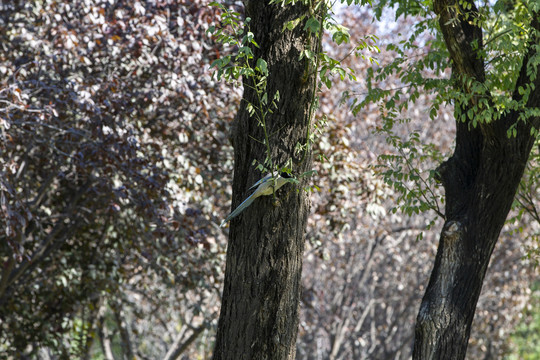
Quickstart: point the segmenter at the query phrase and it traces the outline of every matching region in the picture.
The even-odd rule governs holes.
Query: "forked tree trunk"
[[[528,122],[519,121],[517,128],[517,137],[507,138],[507,129],[518,120],[519,112],[515,111],[495,121],[474,128],[467,123],[457,121],[456,147],[453,156],[437,169],[446,193],[446,222],[443,228],[432,274],[418,314],[415,334],[414,359],[464,359],[475,310],[491,255],[512,203],[534,142],[530,131],[532,126],[539,128],[540,118],[529,118]],[[484,63],[481,53],[482,47],[482,30],[473,24],[478,14],[473,2],[469,0],[459,5],[457,0],[436,0],[434,5],[452,62],[454,79],[464,92],[469,90],[460,79],[472,78],[480,82],[485,82]],[[527,67],[531,68],[529,61],[535,54],[535,45],[540,39],[537,33],[532,35],[528,51],[525,56],[515,89],[532,82],[527,73]],[[540,107],[540,76],[533,80],[535,86],[527,102],[527,107]],[[475,105],[473,97],[470,103],[461,105],[455,113],[465,113]],[[540,30],[537,13],[531,24],[536,30]],[[513,96],[518,101],[521,96],[516,89]],[[461,16],[455,15],[458,5],[461,10]],[[474,41],[478,44],[478,52],[473,46]],[[466,11],[466,3],[473,5]]]
[[[243,214],[231,221],[222,304],[213,359],[294,359],[297,333],[301,274],[304,245],[304,235],[309,207],[307,193],[301,190],[302,185],[287,184],[276,192],[276,203],[273,196],[259,197]],[[270,137],[271,156],[275,164],[283,165],[288,159],[293,158],[295,176],[311,169],[311,152],[307,152],[305,157],[293,152],[297,143],[305,144],[315,74],[309,71],[305,60],[298,61],[302,49],[315,46],[316,41],[303,30],[303,24],[299,24],[293,31],[283,30],[284,23],[308,14],[308,9],[300,5],[268,5],[268,1],[254,0],[245,2],[246,17],[252,18],[249,28],[261,48],[253,48],[255,59],[261,58],[267,61],[269,69],[267,92],[270,100],[278,89],[281,99],[276,110],[267,119],[268,133]],[[244,97],[233,127],[232,139],[235,150],[235,161],[233,187],[233,208],[237,207],[248,194],[247,189],[263,176],[253,165],[254,159],[263,164],[266,156],[263,130],[246,110],[246,103],[257,104],[255,93],[248,86],[244,86]]]

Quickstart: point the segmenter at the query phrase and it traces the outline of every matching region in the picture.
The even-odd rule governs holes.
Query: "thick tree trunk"
[[[473,128],[469,124],[457,121],[456,147],[453,156],[437,169],[446,192],[446,222],[441,233],[439,246],[430,280],[418,314],[413,359],[464,359],[476,306],[490,257],[511,206],[535,139],[530,132],[532,126],[539,127],[540,119],[532,118],[527,122],[519,121],[517,129],[517,137],[507,138],[507,129],[518,120],[519,111],[507,114],[496,121]],[[465,78],[472,78],[480,82],[485,82],[484,63],[479,51],[475,50],[472,44],[476,42],[482,50],[482,30],[472,24],[478,15],[474,3],[470,0],[471,8],[467,10],[461,5],[461,16],[457,15],[458,0],[435,0],[434,5],[453,65],[453,77],[464,92],[469,91],[461,80]],[[533,35],[515,89],[532,81],[527,75],[527,67],[534,54],[534,44],[538,43],[538,35]],[[526,103],[528,107],[540,107],[540,76],[533,79],[535,87]],[[474,108],[474,96],[470,103],[457,106],[456,115]],[[535,29],[540,30],[537,15],[532,24]],[[513,99],[522,99],[516,90]]]
[[[221,311],[219,320],[213,359],[294,359],[297,334],[301,271],[304,245],[304,234],[309,206],[307,193],[301,190],[302,185],[287,184],[276,192],[275,201],[273,196],[261,196],[242,214],[231,222]],[[252,0],[245,2],[246,16],[252,18],[249,27],[260,47],[252,49],[256,58],[267,60],[269,71],[267,90],[269,100],[278,90],[281,98],[276,111],[268,116],[267,123],[273,162],[282,166],[288,159],[293,158],[295,176],[311,169],[311,154],[308,150],[305,155],[294,153],[295,145],[306,143],[306,131],[309,124],[309,107],[312,100],[314,75],[304,60],[298,61],[302,49],[315,46],[316,40],[308,35],[301,24],[292,31],[282,31],[284,24],[303,15],[308,15],[308,9],[300,5],[291,6],[269,5],[267,1]],[[235,150],[235,162],[233,188],[233,209],[248,195],[247,189],[263,176],[252,164],[255,159],[261,163],[266,159],[265,145],[253,139],[264,140],[263,130],[254,118],[250,118],[245,106],[248,102],[256,104],[256,95],[248,86],[244,86],[244,98],[233,127],[232,139]]]

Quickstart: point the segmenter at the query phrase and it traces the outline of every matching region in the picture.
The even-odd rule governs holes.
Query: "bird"
[[[225,224],[240,214],[244,210],[252,204],[257,197],[270,195],[272,194],[288,182],[293,182],[294,180],[290,174],[286,172],[282,172],[275,178],[272,174],[268,174],[264,177],[251,186],[249,190],[256,188],[256,190],[248,197],[233,211],[224,219],[220,226],[224,228]]]

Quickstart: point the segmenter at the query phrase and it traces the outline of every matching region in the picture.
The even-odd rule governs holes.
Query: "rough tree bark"
[[[287,184],[276,192],[276,203],[273,196],[259,197],[243,214],[231,221],[222,304],[213,359],[294,359],[297,334],[301,271],[304,245],[304,235],[309,208],[307,192],[301,191],[302,183],[298,185]],[[267,61],[269,70],[267,89],[269,100],[278,89],[281,97],[276,111],[267,118],[267,123],[273,162],[281,166],[291,157],[295,162],[293,171],[296,176],[312,168],[311,152],[307,151],[305,156],[294,154],[295,144],[305,144],[315,77],[305,60],[298,61],[302,49],[316,46],[316,40],[306,32],[301,24],[292,31],[282,31],[284,23],[308,14],[308,9],[300,4],[283,6],[268,5],[268,1],[253,0],[245,2],[246,17],[253,19],[248,26],[260,48],[253,48],[255,60],[261,58]],[[250,118],[246,108],[247,102],[257,104],[256,95],[248,86],[244,86],[244,98],[233,125],[232,140],[235,150],[235,160],[233,186],[233,208],[237,207],[248,194],[247,189],[264,175],[257,171],[252,164],[254,159],[263,164],[266,156],[264,145],[254,139],[264,140],[263,130],[254,118]]]
[[[476,128],[457,120],[456,146],[453,155],[437,169],[446,193],[446,222],[443,228],[432,274],[418,314],[415,334],[414,359],[464,359],[475,309],[491,254],[508,214],[534,142],[530,132],[532,126],[539,128],[540,118],[530,118],[528,122],[519,121],[517,129],[517,137],[507,138],[507,129],[518,120],[519,111],[514,111],[493,122],[481,124]],[[485,64],[481,54],[482,46],[482,30],[473,22],[479,17],[473,1],[435,0],[434,5],[452,62],[453,78],[465,93],[469,90],[459,79],[472,78],[480,82],[485,82]],[[531,82],[526,69],[536,69],[531,60],[535,56],[539,42],[539,17],[536,13],[531,24],[534,29],[515,87],[513,98],[517,100],[522,98],[516,89]],[[533,80],[535,86],[527,101],[527,107],[540,107],[540,76]],[[466,112],[474,107],[475,97],[470,103],[462,104],[457,113]]]

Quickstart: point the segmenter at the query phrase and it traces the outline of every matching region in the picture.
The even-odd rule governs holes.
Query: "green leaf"
[[[260,58],[257,61],[256,68],[258,71],[265,75],[269,75],[268,74],[267,62],[264,59]]]
[[[430,113],[430,117],[432,120],[436,118],[435,117],[437,116],[437,110],[435,108],[431,108]]]
[[[286,29],[291,31],[303,20],[305,16],[304,15],[296,19],[290,21],[285,24],[284,25],[282,31],[283,31]]]
[[[308,30],[312,33],[318,33],[320,30],[321,25],[319,21],[317,19],[313,18],[309,18],[306,23],[304,27],[304,30]]]

